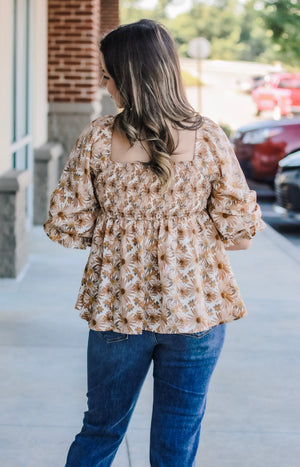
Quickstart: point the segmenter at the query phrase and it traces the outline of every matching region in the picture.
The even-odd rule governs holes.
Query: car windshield
[[[300,79],[284,79],[282,80],[281,80],[278,86],[279,88],[294,89],[300,89]]]

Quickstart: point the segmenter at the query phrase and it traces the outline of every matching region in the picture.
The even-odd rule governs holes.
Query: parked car
[[[282,215],[292,217],[300,220],[300,150],[287,156],[279,162],[279,168],[275,178],[276,203],[274,207],[275,211]]]
[[[241,92],[249,94],[255,89],[260,86],[264,85],[268,76],[269,75],[263,74],[265,75],[254,75],[247,79],[241,81],[239,79],[236,83],[238,91]]]
[[[236,155],[247,178],[259,181],[273,182],[278,168],[278,162],[286,156],[293,152],[300,150],[300,117],[282,119],[278,121],[273,120],[261,121],[244,126],[238,129],[232,138]]]
[[[252,96],[257,108],[257,116],[263,111],[273,111],[273,118],[279,119],[283,116],[290,114],[291,112],[296,113],[300,112],[300,74],[284,73],[275,73],[269,75],[268,79],[265,79],[264,85],[258,87],[251,92]]]

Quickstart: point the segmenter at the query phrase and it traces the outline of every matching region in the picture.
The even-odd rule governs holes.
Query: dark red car
[[[238,129],[232,138],[236,154],[243,170],[247,178],[259,181],[273,182],[276,173],[278,168],[278,162],[284,157],[295,151],[300,149],[300,117],[288,118],[277,121],[272,120],[256,122],[242,127]]]

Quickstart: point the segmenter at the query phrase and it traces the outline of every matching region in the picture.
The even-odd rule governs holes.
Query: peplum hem
[[[203,212],[188,216],[166,215],[141,216],[113,216],[103,214],[95,229],[94,240],[75,307],[80,311],[80,316],[89,322],[91,329],[100,331],[111,330],[128,334],[139,334],[146,330],[161,333],[189,333],[202,331],[222,322],[241,318],[246,315],[246,310],[233,275],[223,244],[207,212]]]

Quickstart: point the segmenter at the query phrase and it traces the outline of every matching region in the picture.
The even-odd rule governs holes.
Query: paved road
[[[228,124],[234,130],[241,126],[257,120],[264,120],[272,117],[271,113],[263,113],[260,117],[255,116],[256,108],[250,95],[238,91],[238,83],[247,79],[251,76],[263,74],[271,70],[269,65],[244,62],[209,61],[203,60],[202,67],[201,80],[204,84],[201,93],[201,105],[200,112],[219,123]],[[197,70],[196,61],[189,59],[182,59],[181,64],[182,68],[195,75],[197,74]],[[198,89],[195,87],[187,88],[187,96],[189,100],[195,108],[199,108],[198,103]]]
[[[292,243],[295,246],[300,250],[300,220],[296,220],[294,219],[281,216],[274,210],[274,206],[276,202],[275,192],[267,185],[249,180],[248,181],[250,188],[256,191],[258,196],[258,200],[262,211],[263,219],[279,233]]]
[[[274,202],[272,202],[266,199],[267,200],[260,200],[260,204],[262,211],[264,220],[292,243],[300,250],[300,221],[297,221],[290,219],[283,218],[274,211],[273,206]]]

